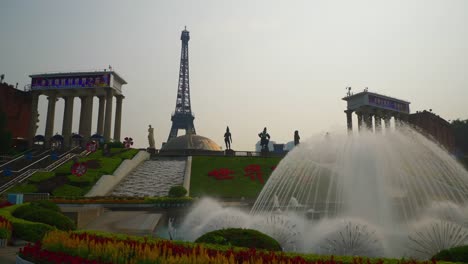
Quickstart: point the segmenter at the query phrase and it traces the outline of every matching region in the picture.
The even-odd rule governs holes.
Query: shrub
[[[51,211],[61,212],[60,207],[58,206],[54,203],[50,201],[45,200],[41,200],[39,201],[34,201],[30,203],[31,206],[35,206],[40,207],[46,209],[53,210]]]
[[[46,180],[54,177],[55,176],[55,172],[35,172],[29,179],[28,177],[28,181],[35,183],[37,183],[42,182]]]
[[[38,223],[32,222],[14,217],[11,213],[19,208],[27,206],[25,203],[21,205],[13,205],[6,208],[0,209],[0,217],[10,222],[12,226],[13,232],[13,236],[20,239],[27,241],[34,242],[42,239],[45,233],[54,229],[54,227],[42,223]]]
[[[84,190],[81,188],[65,184],[60,187],[56,188],[53,192],[53,195],[56,196],[81,196],[85,194],[85,190]]]
[[[31,205],[26,205],[21,207],[20,207],[13,211],[13,216],[22,219],[30,221],[35,222],[43,223],[52,226],[54,226],[61,230],[73,230],[76,228],[74,223],[67,217],[60,213],[56,211],[37,206]]]
[[[196,240],[195,243],[204,243],[224,245],[241,247],[261,249],[276,251],[282,251],[281,247],[279,243],[271,237],[256,230],[249,229],[233,228],[228,228],[230,229],[225,229],[209,232],[203,235]]]
[[[169,192],[169,196],[172,197],[182,197],[186,195],[187,194],[187,190],[182,186],[174,186],[170,188]]]
[[[455,247],[454,248],[443,250],[436,254],[433,258],[434,259],[438,261],[460,262],[464,263],[468,263],[468,245],[463,246]]]
[[[5,228],[0,228],[0,239],[10,239],[11,235],[11,231]]]
[[[42,239],[46,233],[54,229],[53,227],[46,224],[41,223],[37,223],[25,221],[12,221],[13,229],[13,236],[26,241],[34,242],[42,240]]]

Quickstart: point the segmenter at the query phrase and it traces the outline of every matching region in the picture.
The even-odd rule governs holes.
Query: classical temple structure
[[[57,100],[62,99],[66,102],[63,116],[62,133],[64,146],[69,147],[71,143],[72,131],[72,126],[75,98],[80,98],[81,102],[79,129],[78,133],[85,141],[90,140],[93,109],[93,100],[95,96],[99,98],[97,129],[97,134],[102,135],[105,141],[120,141],[121,133],[122,102],[124,98],[122,91],[122,86],[128,83],[121,76],[114,71],[102,70],[104,71],[84,72],[52,73],[38,74],[30,75],[32,80],[30,88],[31,104],[31,119],[28,136],[30,145],[32,145],[34,136],[36,135],[38,111],[38,99],[41,94],[47,96],[48,104],[45,133],[44,137],[46,146],[50,146],[51,139],[53,135],[55,114],[55,108]],[[113,137],[111,137],[112,115],[113,101],[115,97],[116,105]]]

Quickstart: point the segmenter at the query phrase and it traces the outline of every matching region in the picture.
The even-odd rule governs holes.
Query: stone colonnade
[[[46,95],[48,100],[48,105],[45,134],[46,146],[50,146],[50,142],[53,135],[54,128],[55,110],[56,102],[59,98],[63,98],[65,102],[62,129],[62,135],[64,139],[64,143],[65,147],[70,147],[71,143],[74,103],[75,98],[80,98],[81,102],[81,106],[79,126],[78,132],[86,142],[91,137],[93,106],[93,100],[96,95],[99,99],[97,127],[97,134],[102,135],[107,142],[111,139],[111,134],[113,97],[116,97],[116,109],[114,127],[114,141],[120,141],[121,133],[121,122],[123,95],[116,93],[112,88],[106,88],[105,93],[97,95],[94,90],[89,90],[84,92],[80,91],[32,91],[32,111],[29,135],[30,145],[32,146],[34,137],[37,129],[38,111],[38,100],[40,95]]]
[[[354,111],[357,115],[358,125],[358,130],[361,131],[363,127],[370,130],[373,128],[373,117],[375,122],[375,131],[378,132],[382,131],[383,125],[384,125],[386,129],[390,128],[390,121],[393,116],[396,126],[399,126],[401,123],[408,122],[408,116],[410,115],[394,111],[389,111],[378,109],[357,109],[355,110],[345,110],[346,115],[347,119],[347,127],[348,131],[352,131],[353,129],[352,115]],[[383,124],[381,123],[383,119]]]

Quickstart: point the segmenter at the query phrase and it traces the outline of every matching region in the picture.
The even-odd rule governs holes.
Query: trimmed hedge
[[[168,195],[170,197],[182,197],[186,195],[187,194],[187,190],[182,186],[174,186],[170,188]]]
[[[46,200],[40,200],[38,201],[29,202],[31,206],[35,206],[50,210],[61,213],[60,207],[54,203],[50,201]]]
[[[5,208],[0,209],[0,215],[10,221],[13,227],[13,236],[20,239],[27,241],[34,242],[41,240],[45,234],[49,231],[56,229],[49,225],[41,223],[33,222],[14,217],[11,213],[18,208],[22,207],[27,205],[22,205],[16,205]]]
[[[433,258],[434,259],[438,261],[444,261],[457,262],[468,263],[468,245],[464,245],[466,246],[461,246],[443,250],[436,254]]]
[[[207,233],[195,240],[195,243],[205,243],[223,245],[241,247],[261,249],[276,251],[282,251],[280,244],[274,239],[267,235],[256,230],[249,229],[233,228],[223,229],[210,232]]]
[[[33,222],[29,221],[21,222],[12,221],[13,229],[13,236],[29,242],[34,242],[42,240],[42,239],[46,233],[50,231],[55,229],[55,228],[49,225],[42,223]]]
[[[30,221],[35,222],[43,223],[48,225],[53,226],[61,230],[75,230],[76,228],[75,224],[67,217],[60,213],[60,212],[35,205],[27,205],[20,207],[13,211],[12,215],[18,218]]]

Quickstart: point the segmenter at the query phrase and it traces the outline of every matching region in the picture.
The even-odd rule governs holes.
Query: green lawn
[[[209,196],[219,198],[237,198],[244,197],[247,199],[255,199],[258,195],[274,168],[282,158],[274,157],[210,157],[194,156],[192,162],[192,166],[190,188],[190,196],[195,197]],[[264,183],[261,183],[256,176],[254,180],[246,176],[245,168],[251,165],[258,165],[260,166]],[[220,173],[220,169],[228,169],[234,172],[228,175],[233,179],[219,180],[208,174],[214,174],[217,169]]]

